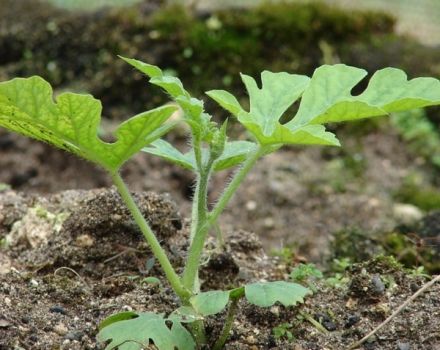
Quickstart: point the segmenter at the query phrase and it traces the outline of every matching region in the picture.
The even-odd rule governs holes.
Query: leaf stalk
[[[159,262],[172,288],[179,297],[183,300],[187,300],[192,294],[185,288],[170,262],[164,250],[156,237],[147,221],[142,214],[134,199],[123,180],[118,172],[112,172],[110,174],[115,185],[124,202],[129,210],[140,229],[143,235],[150,246],[154,255]]]

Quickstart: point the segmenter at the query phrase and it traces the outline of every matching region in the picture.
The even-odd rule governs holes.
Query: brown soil
[[[45,197],[28,195],[13,191],[3,192],[0,197],[0,236],[5,239],[6,245],[1,251],[0,302],[0,349],[100,349],[95,340],[98,322],[113,312],[125,310],[171,312],[177,305],[177,301],[170,290],[150,252],[113,189],[85,191],[67,191]],[[319,282],[316,286],[317,292],[306,300],[305,304],[296,308],[277,306],[267,309],[260,309],[242,302],[227,349],[344,349],[382,321],[424,282],[421,277],[413,277],[404,273],[387,259],[378,259],[354,266],[346,274],[349,282],[336,289]],[[225,250],[221,253],[208,248],[206,258],[208,262],[202,270],[203,288],[223,288],[258,280],[287,279],[288,268],[265,254],[257,237],[244,231],[236,231],[228,236]],[[424,349],[436,349],[440,347],[440,286],[437,285],[419,298],[363,348],[366,349]],[[174,204],[165,196],[142,192],[135,195],[144,214],[152,224],[175,266],[181,267],[186,248],[187,228]],[[272,328],[284,323],[290,323],[294,340],[276,339],[273,335]],[[224,314],[208,320],[208,331],[213,336],[219,332]],[[309,316],[319,320],[329,331],[325,334],[304,318]],[[142,279],[147,276],[157,276],[163,281],[160,286],[143,283]]]

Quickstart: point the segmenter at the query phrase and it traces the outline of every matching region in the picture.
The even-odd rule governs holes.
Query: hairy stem
[[[231,301],[226,318],[224,326],[220,335],[213,347],[213,350],[221,350],[229,336],[232,326],[234,318],[238,308],[238,304],[239,298],[235,298],[231,300]]]
[[[215,223],[219,216],[221,214],[243,180],[259,158],[264,154],[264,149],[260,147],[258,149],[250,154],[242,166],[237,172],[221,196],[216,206],[201,224],[197,229],[192,241],[189,251],[182,280],[186,289],[193,291],[200,263],[200,260],[207,235],[212,224]]]
[[[208,220],[208,226],[212,225],[218,218],[224,210],[233,196],[237,190],[241,183],[260,157],[264,154],[265,150],[264,148],[260,146],[253,152],[248,156],[246,160],[241,167],[234,176],[232,180],[226,188],[222,195],[220,197],[216,205],[209,215]]]
[[[172,266],[167,256],[145,218],[143,216],[139,208],[136,204],[125,183],[117,171],[111,174],[112,179],[126,205],[151,248],[154,255],[159,262],[171,286],[176,294],[183,300],[187,300],[190,296],[191,293],[186,289],[184,287],[179,277]]]
[[[198,276],[198,268],[201,254],[208,230],[203,231],[203,228],[206,227],[206,223],[208,211],[207,205],[208,185],[212,166],[212,162],[208,162],[210,163],[198,174],[196,190],[196,196],[194,199],[193,211],[196,210],[196,213],[192,212],[192,217],[197,219],[197,221],[192,223],[191,232],[191,242],[188,260],[189,260],[192,253],[194,256],[194,250],[199,254],[198,259],[194,269],[191,273],[187,273],[186,267],[182,279],[182,281],[185,287],[193,292],[198,292],[194,290],[196,286],[195,286]],[[199,234],[203,232],[203,235]]]

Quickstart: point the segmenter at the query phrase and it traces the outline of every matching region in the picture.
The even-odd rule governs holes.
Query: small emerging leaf
[[[109,350],[117,348],[119,350],[140,350],[147,347],[151,340],[159,350],[195,350],[195,344],[191,334],[175,319],[167,319],[160,315],[149,312],[140,313],[128,312],[124,312],[119,314],[113,315],[103,321],[100,326],[100,330],[97,337],[100,342],[109,342],[104,350]],[[167,322],[172,323],[171,327],[167,326]]]
[[[309,289],[298,284],[282,281],[277,281],[275,282],[265,282],[249,284],[245,286],[245,297],[250,303],[261,307],[268,307],[273,305],[278,302],[285,306],[292,306],[300,302],[302,303],[305,296],[311,293]]]
[[[196,170],[196,164],[195,158],[193,150],[184,154],[166,141],[160,139],[153,142],[150,146],[143,149],[143,151],[148,153],[153,154],[189,170]],[[233,141],[231,142],[227,142],[222,154],[214,163],[213,167],[215,171],[219,171],[227,169],[237,165],[243,162],[248,154],[252,152],[256,147],[255,143],[244,141]],[[203,149],[202,154],[205,160],[209,155],[207,149]]]
[[[177,102],[184,112],[184,119],[191,128],[194,138],[204,141],[208,141],[211,136],[210,122],[211,116],[203,112],[203,101],[194,98],[185,90],[181,81],[176,77],[165,75],[160,68],[135,59],[127,58],[120,56],[119,57],[149,77],[152,84],[159,86],[164,90]]]
[[[171,115],[175,111],[175,107],[167,106],[154,109],[135,116],[121,124],[115,132],[117,139],[115,143],[107,143],[98,138],[98,129],[100,122],[102,106],[100,102],[89,95],[83,95],[71,93],[64,93],[59,95],[54,103],[52,88],[46,81],[39,77],[32,77],[27,79],[19,78],[0,83],[0,126],[32,138],[52,144],[57,147],[94,162],[111,171],[117,170],[134,154],[149,143],[159,138],[174,125],[164,123]]]

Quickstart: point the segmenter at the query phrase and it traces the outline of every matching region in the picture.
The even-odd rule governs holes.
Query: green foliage
[[[221,90],[212,90],[207,94],[236,117],[257,142],[227,140],[227,121],[218,126],[205,111],[203,101],[192,97],[177,77],[165,74],[160,68],[135,59],[122,59],[146,75],[151,83],[162,88],[183,111],[183,120],[190,128],[191,150],[184,154],[160,138],[175,125],[165,121],[177,110],[175,106],[160,107],[140,114],[121,124],[116,132],[117,141],[108,144],[97,137],[102,104],[91,96],[68,93],[59,94],[54,103],[50,85],[41,78],[15,79],[0,84],[0,126],[71,152],[103,167],[108,171],[122,198],[162,268],[169,283],[180,300],[180,307],[167,317],[149,312],[137,313],[131,312],[119,313],[101,322],[98,340],[107,342],[106,349],[135,350],[146,347],[151,342],[160,350],[191,350],[205,345],[204,318],[219,313],[228,306],[224,328],[214,347],[219,350],[228,338],[241,297],[256,306],[267,307],[280,303],[287,307],[301,303],[312,290],[296,283],[281,281],[251,283],[229,291],[214,291],[200,292],[198,273],[202,260],[202,254],[209,230],[217,225],[217,220],[248,173],[262,156],[277,150],[284,145],[305,144],[340,145],[335,136],[325,130],[324,123],[354,120],[412,108],[440,104],[440,81],[430,78],[419,78],[408,81],[401,70],[387,68],[375,73],[365,91],[355,97],[350,92],[366,74],[364,70],[344,65],[324,66],[317,69],[311,78],[306,76],[265,71],[261,75],[261,88],[251,76],[241,75],[251,101],[247,112],[232,94]],[[179,276],[146,219],[142,215],[134,199],[118,172],[121,166],[140,149],[161,157],[192,171],[196,179],[189,245],[183,273]],[[212,172],[221,170],[241,164],[212,209],[208,209],[208,187]],[[312,265],[303,265],[292,272],[292,279],[302,281],[313,276],[320,279],[321,275]],[[282,117],[299,98],[301,98],[297,114],[284,124]],[[333,284],[342,285],[345,280],[342,274],[335,275]],[[145,282],[158,282],[150,277]]]
[[[395,200],[405,203],[411,204],[416,206],[424,210],[428,211],[438,209],[440,208],[440,190],[426,183],[419,176],[414,175],[406,177],[398,188],[393,195],[394,195]]]
[[[391,122],[401,135],[404,140],[408,143],[415,153],[420,155],[435,166],[440,169],[440,133],[433,123],[428,119],[424,110],[420,109],[408,111],[393,114],[391,117]]]
[[[161,315],[149,312],[142,313],[126,312],[117,314],[113,315],[101,322],[100,327],[100,331],[97,336],[100,341],[110,341],[105,348],[107,350],[115,349],[116,347],[120,350],[140,350],[148,346],[151,340],[159,350],[193,350],[196,348],[193,338],[187,329],[181,325],[178,318],[165,318]],[[171,327],[167,326],[167,322],[172,323]]]
[[[70,93],[64,93],[59,95],[54,103],[51,85],[39,77],[32,77],[27,79],[17,78],[0,84],[0,126],[29,137],[52,144],[57,147],[89,160],[111,171],[119,169],[123,164],[143,147],[161,136],[171,128],[173,124],[163,124],[176,109],[170,106],[158,108],[138,115],[121,124],[115,132],[118,141],[111,143],[106,143],[97,137],[101,111],[101,103],[89,95],[82,95]]]
[[[194,151],[193,149],[184,154],[164,140],[160,139],[153,142],[150,146],[143,149],[143,151],[160,157],[184,168],[188,170],[195,171],[197,167]],[[227,143],[222,153],[215,161],[212,168],[216,171],[224,170],[235,166],[243,162],[248,154],[255,149],[255,144],[247,141],[233,141]],[[206,162],[209,155],[208,149],[204,148],[202,152],[203,161]]]
[[[295,283],[291,283],[283,281],[276,281],[274,282],[265,282],[249,284],[245,286],[245,297],[250,303],[261,307],[268,307],[273,305],[278,302],[285,306],[292,306],[303,302],[303,298],[310,293],[309,289]]]
[[[292,270],[290,274],[290,278],[294,281],[299,282],[304,282],[311,278],[319,279],[323,278],[323,274],[322,273],[315,265],[310,263],[306,264],[301,263]]]
[[[114,53],[130,53],[131,57],[138,57],[178,72],[181,78],[196,96],[211,88],[233,88],[234,94],[242,92],[238,76],[239,71],[254,75],[265,69],[276,71],[297,71],[308,74],[320,63],[322,54],[316,44],[322,39],[335,47],[335,53],[344,61],[360,66],[359,60],[369,56],[364,54],[358,59],[351,59],[353,46],[357,44],[367,47],[371,56],[371,39],[375,34],[392,33],[395,19],[383,13],[358,12],[350,13],[322,4],[300,4],[293,2],[264,4],[246,9],[226,9],[202,16],[194,15],[180,7],[155,7],[160,1],[154,1],[148,7],[141,2],[138,6],[119,8],[104,7],[98,13],[72,12],[52,7],[44,1],[26,0],[2,0],[0,8],[2,27],[0,34],[0,79],[37,74],[49,81],[55,88],[76,87],[91,92],[102,100],[105,106],[114,107],[106,112],[107,116],[121,117],[121,108],[137,111],[155,106],[165,101],[157,92],[139,93],[144,87],[143,81],[114,57]],[[404,57],[393,51],[391,61],[382,64],[369,66],[370,71],[391,64],[407,69],[412,69],[411,74],[435,74],[429,68],[430,62],[439,62],[435,49],[431,48],[425,52],[421,59],[402,64]],[[96,0],[87,2],[87,7],[96,7],[104,2],[134,2],[134,0]],[[50,0],[79,6],[86,0]],[[405,56],[411,58],[422,49],[418,47]],[[348,53],[340,55],[346,46]]]
[[[259,89],[254,79],[245,75],[241,76],[250,97],[250,111],[248,112],[242,109],[236,98],[228,92],[221,90],[213,90],[206,93],[217,102],[225,109],[235,115],[240,122],[258,141],[262,145],[293,144],[310,144],[339,145],[339,143],[333,134],[326,132],[324,127],[316,125],[309,125],[297,127],[288,127],[281,124],[279,120],[286,111],[303,93],[307,87],[309,82],[309,78],[305,76],[295,75],[284,73],[275,73],[264,71],[261,76],[263,88]]]
[[[208,292],[200,293],[194,296],[190,300],[190,302],[195,311],[199,314],[205,316],[213,315],[218,313],[222,311],[226,306],[229,300],[229,292],[225,291],[210,291]]]
[[[429,78],[419,78],[408,81],[404,72],[393,68],[386,68],[375,73],[371,79],[367,88],[363,93],[357,96],[352,96],[351,91],[367,74],[365,70],[339,64],[334,66],[325,65],[317,69],[310,80],[303,76],[266,72],[262,72],[262,88],[260,89],[252,78],[244,75],[242,77],[250,97],[250,112],[244,111],[234,96],[224,90],[214,90],[206,93],[237,118],[258,141],[262,145],[285,144],[318,144],[339,145],[339,141],[320,124],[345,121],[383,115],[397,111],[439,104],[440,100],[440,83],[437,79]],[[302,94],[302,99],[297,113],[288,123],[281,125],[279,120],[282,115]]]
[[[285,338],[289,341],[291,341],[295,338],[290,330],[294,327],[293,326],[291,323],[283,323],[273,328],[272,332],[275,338],[276,339],[280,339]]]

